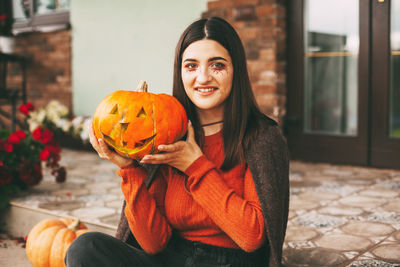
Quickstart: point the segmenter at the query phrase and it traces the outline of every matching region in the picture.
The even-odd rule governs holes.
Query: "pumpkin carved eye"
[[[135,148],[144,146],[147,143],[153,140],[153,139],[156,135],[155,133],[154,135],[148,138],[141,140],[140,141],[135,143]]]
[[[110,114],[117,114],[118,112],[118,104],[116,104],[111,111]]]
[[[138,118],[147,118],[147,114],[144,109],[143,106],[137,115]]]

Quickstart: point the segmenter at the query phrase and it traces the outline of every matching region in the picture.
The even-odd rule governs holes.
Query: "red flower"
[[[3,150],[9,153],[13,152],[13,145],[9,143],[4,143],[3,148],[5,149]]]
[[[49,157],[51,153],[50,152],[48,148],[49,147],[45,147],[41,152],[39,157],[41,161],[46,161]]]
[[[53,133],[53,132],[47,129],[45,129],[42,133],[42,137],[40,141],[44,144],[45,144],[49,143],[52,139],[54,134]]]
[[[1,14],[0,17],[0,21],[5,21],[7,18],[7,14]]]
[[[42,137],[42,130],[41,126],[39,126],[32,132],[32,136],[34,140],[40,141]]]
[[[15,133],[11,133],[10,136],[9,136],[7,141],[11,144],[16,144],[20,143],[21,140],[19,136],[17,136],[19,135]]]
[[[20,130],[16,131],[15,133],[20,139],[21,140],[25,139],[26,135],[26,133],[24,131]]]
[[[4,165],[3,161],[0,160],[0,167]]]
[[[28,103],[24,104],[19,107],[19,111],[24,114],[27,115],[32,111],[34,110],[34,107],[31,102],[26,102]]]

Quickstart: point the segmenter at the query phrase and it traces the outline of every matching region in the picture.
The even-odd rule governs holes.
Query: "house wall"
[[[237,31],[243,42],[246,52],[249,73],[252,86],[257,101],[262,111],[279,122],[282,122],[283,117],[286,112],[286,77],[285,72],[286,62],[285,58],[286,42],[286,11],[285,0],[218,0],[216,1],[209,1],[207,5],[207,11],[203,13],[202,17],[217,16],[222,17],[229,21]]]
[[[37,107],[45,106],[50,100],[54,99],[59,101],[70,108],[72,107],[71,67],[71,30],[63,30],[49,33],[42,33],[36,32],[23,34],[16,36],[16,53],[24,56],[28,59],[27,68],[27,100],[30,101]],[[21,70],[17,64],[11,63],[9,67],[9,74],[7,78],[9,87],[14,88],[20,88],[21,80]]]
[[[122,0],[114,1],[111,5],[109,0],[87,0],[83,1],[71,1],[72,44],[73,106],[74,113],[80,115],[88,115],[93,114],[95,108],[102,98],[111,92],[117,90],[128,90],[135,89],[140,80],[148,81],[150,92],[172,94],[172,84],[173,62],[175,46],[182,31],[193,21],[199,18],[206,9],[206,0],[172,0],[168,1],[150,0],[143,1],[135,0]]]

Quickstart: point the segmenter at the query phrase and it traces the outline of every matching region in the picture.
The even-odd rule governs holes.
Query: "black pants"
[[[241,250],[223,248],[204,244],[199,242],[193,242],[174,236],[170,241],[166,249],[158,254],[154,255],[147,254],[142,250],[135,248],[113,237],[102,233],[94,232],[89,232],[78,237],[71,245],[66,254],[65,261],[67,267],[117,267],[122,266],[137,267],[141,266],[150,267],[226,267],[248,267],[267,266],[268,259],[263,248],[253,253],[247,253]]]

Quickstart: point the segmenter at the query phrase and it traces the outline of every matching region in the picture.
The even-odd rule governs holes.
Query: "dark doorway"
[[[328,1],[312,0],[288,1],[288,26],[289,30],[288,47],[288,112],[286,117],[285,126],[292,158],[302,160],[394,168],[400,168],[400,0],[334,0]]]

